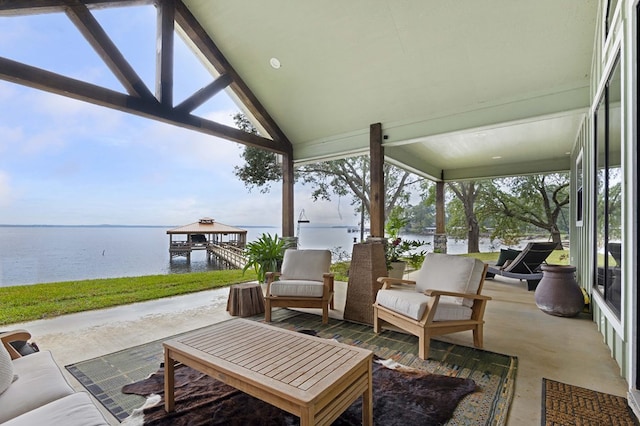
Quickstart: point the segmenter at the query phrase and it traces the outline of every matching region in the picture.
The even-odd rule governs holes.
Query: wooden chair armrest
[[[27,331],[23,329],[20,329],[11,331],[0,333],[0,340],[7,343],[17,341],[27,341],[31,339],[31,334]]]
[[[265,272],[266,286],[265,296],[270,296],[270,287],[272,283],[276,280],[276,278],[281,276],[281,272]]]
[[[22,356],[10,343],[16,341],[26,341],[30,340],[32,336],[28,331],[19,329],[20,330],[16,330],[3,333],[0,334],[0,341],[5,348],[9,353],[12,359],[16,359]]]
[[[324,273],[323,276],[323,282],[324,286],[323,293],[323,299],[327,299],[328,298],[330,293],[334,291],[334,274],[332,273]]]
[[[426,290],[422,293],[430,297],[441,296],[445,296],[462,297],[467,299],[486,300],[491,300],[492,298],[488,296],[475,294],[465,293],[437,290]]]
[[[267,272],[265,273],[265,277],[268,281],[269,279],[273,280],[277,277],[280,277],[281,275],[281,273],[279,272]]]
[[[380,289],[386,289],[390,288],[394,285],[404,284],[409,285],[415,285],[416,283],[415,281],[396,278],[386,277],[378,277],[377,282],[382,284],[382,288]]]

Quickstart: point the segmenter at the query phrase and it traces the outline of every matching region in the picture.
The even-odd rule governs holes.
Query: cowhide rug
[[[188,425],[235,425],[239,426],[256,425],[299,425],[299,419],[294,416],[235,389],[189,367],[180,365],[175,368],[175,411],[169,414],[164,411],[164,381],[162,368],[145,380],[124,386],[122,393],[136,394],[148,397],[147,403],[124,421],[122,425],[169,425],[173,426]],[[389,360],[385,361],[378,360],[373,363],[373,387],[374,421],[375,425],[441,425],[450,419],[459,401],[466,395],[475,391],[476,387],[474,380],[432,374],[419,370],[408,368]],[[335,421],[333,425],[361,425],[361,397]]]

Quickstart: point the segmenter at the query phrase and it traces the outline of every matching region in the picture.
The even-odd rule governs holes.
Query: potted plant
[[[269,234],[262,234],[258,239],[247,244],[244,251],[246,260],[246,263],[243,269],[244,274],[249,268],[253,268],[257,275],[259,282],[264,282],[266,273],[278,271],[282,263],[284,252],[284,240],[279,238],[277,234],[273,237]]]
[[[407,225],[408,220],[404,215],[404,208],[397,206],[390,213],[385,226],[385,230],[389,237],[386,246],[386,257],[387,269],[390,277],[395,278],[402,278],[408,261],[413,268],[418,268],[424,259],[425,251],[417,252],[414,250],[428,243],[417,240],[403,240],[399,235],[400,231]]]

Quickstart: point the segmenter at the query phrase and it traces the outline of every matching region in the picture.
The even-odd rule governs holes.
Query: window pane
[[[595,178],[594,182],[595,194],[595,215],[594,230],[595,234],[596,282],[594,287],[604,298],[609,306],[619,317],[621,308],[622,282],[621,278],[622,216],[622,199],[621,112],[621,77],[620,62],[618,57],[615,64],[602,97],[595,112]]]

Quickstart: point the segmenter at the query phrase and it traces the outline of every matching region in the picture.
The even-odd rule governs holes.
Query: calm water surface
[[[166,231],[168,227],[59,227],[0,226],[0,287],[16,285],[90,279],[192,272],[219,269],[219,264],[207,261],[204,251],[193,252],[190,264],[183,258],[175,258],[170,262],[168,249],[169,241]],[[348,233],[346,228],[316,227],[305,226],[299,231],[299,248],[339,249],[350,255],[355,238],[359,238],[359,233]],[[240,227],[248,231],[248,241],[253,241],[264,233],[281,235],[278,227]],[[448,253],[466,253],[466,242],[448,241]],[[405,238],[418,239],[431,242],[433,236],[414,236],[406,235]],[[430,252],[433,246],[426,246]]]

